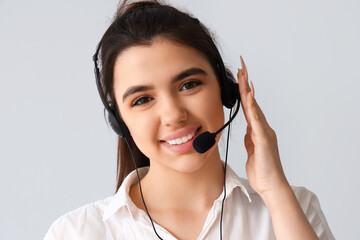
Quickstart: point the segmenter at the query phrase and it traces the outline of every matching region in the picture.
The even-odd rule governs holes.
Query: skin
[[[217,144],[220,136],[216,137],[216,143],[206,154],[199,154],[193,149],[183,153],[170,152],[161,141],[168,134],[188,126],[201,126],[201,132],[206,131],[214,132],[224,124],[224,115],[220,95],[220,89],[214,72],[206,58],[198,51],[189,47],[179,45],[166,39],[158,38],[149,46],[137,46],[127,49],[118,56],[114,68],[114,85],[115,95],[123,120],[127,125],[135,142],[139,148],[150,160],[150,168],[148,173],[141,181],[144,196],[149,211],[154,221],[161,225],[179,239],[196,239],[200,233],[212,204],[222,194],[223,180],[223,168]],[[248,125],[244,141],[248,156],[246,167],[248,178],[252,187],[263,199],[271,215],[277,239],[318,239],[302,210],[286,178],[281,165],[275,132],[271,129],[254,97],[254,88],[249,87],[247,69],[241,57],[242,67],[237,73],[243,111]],[[196,67],[204,70],[206,75],[199,74],[190,76],[174,83],[170,80],[176,75],[186,69]],[[137,183],[130,188],[130,197],[138,208],[144,210],[139,191],[139,187]],[[124,93],[134,85],[152,86],[152,89],[135,93],[123,100]],[[196,81],[201,84],[194,84],[190,81]]]
[[[148,173],[141,181],[144,197],[152,218],[179,239],[196,239],[200,233],[212,204],[222,194],[223,176],[223,168],[217,144],[204,154],[198,154],[194,149],[181,154],[169,151],[159,140],[163,139],[168,134],[188,126],[201,126],[201,131],[216,132],[224,123],[224,114],[220,94],[220,88],[214,72],[206,58],[197,51],[191,48],[178,45],[163,39],[156,39],[151,46],[138,46],[127,49],[118,56],[114,68],[114,83],[115,95],[121,115],[138,147],[150,160],[150,169]],[[203,69],[208,75],[194,75],[172,84],[171,79],[180,72],[194,67]],[[139,92],[130,96],[123,102],[123,96],[128,88],[136,85],[154,86],[152,90]],[[143,204],[140,197],[138,183],[130,189],[130,196],[137,207],[144,210]],[[185,90],[181,90],[187,82],[192,80],[200,81],[201,85]],[[144,105],[131,107],[135,100],[141,97],[150,97]],[[220,135],[215,139],[218,143]]]

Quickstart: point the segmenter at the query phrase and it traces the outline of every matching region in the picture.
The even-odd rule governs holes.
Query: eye
[[[145,105],[150,102],[153,98],[146,96],[144,97],[140,97],[134,100],[131,105],[133,107],[139,105]]]
[[[194,88],[197,87],[197,86],[203,84],[199,81],[191,80],[192,81],[188,81],[183,84],[180,88],[180,90],[189,90]]]

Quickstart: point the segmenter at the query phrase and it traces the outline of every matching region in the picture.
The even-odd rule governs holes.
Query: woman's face
[[[210,64],[205,57],[196,50],[192,48],[180,45],[165,39],[158,39],[149,46],[136,46],[128,48],[117,57],[114,68],[114,90],[117,103],[122,117],[139,149],[150,159],[151,167],[158,166],[182,172],[194,172],[218,156],[217,144],[204,154],[197,153],[192,146],[193,139],[202,132],[208,131],[213,132],[217,131],[224,123],[224,116],[220,93],[220,88],[215,74]],[[216,139],[217,143],[220,135]]]

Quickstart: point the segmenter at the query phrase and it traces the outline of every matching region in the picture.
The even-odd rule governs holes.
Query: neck
[[[152,164],[148,173],[141,182],[143,187],[143,192],[148,205],[153,209],[161,210],[170,209],[184,209],[204,207],[207,208],[212,206],[214,201],[219,197],[222,192],[223,188],[224,171],[222,163],[217,146],[212,153],[207,158],[205,163],[197,170],[189,172],[182,172],[171,169],[162,165]]]

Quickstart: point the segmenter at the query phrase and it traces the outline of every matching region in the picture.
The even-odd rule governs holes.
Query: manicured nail
[[[253,87],[253,83],[250,79],[251,87],[251,91],[253,99],[255,95],[254,85]]]
[[[242,69],[244,68],[244,62],[242,56],[240,54],[240,58]]]

